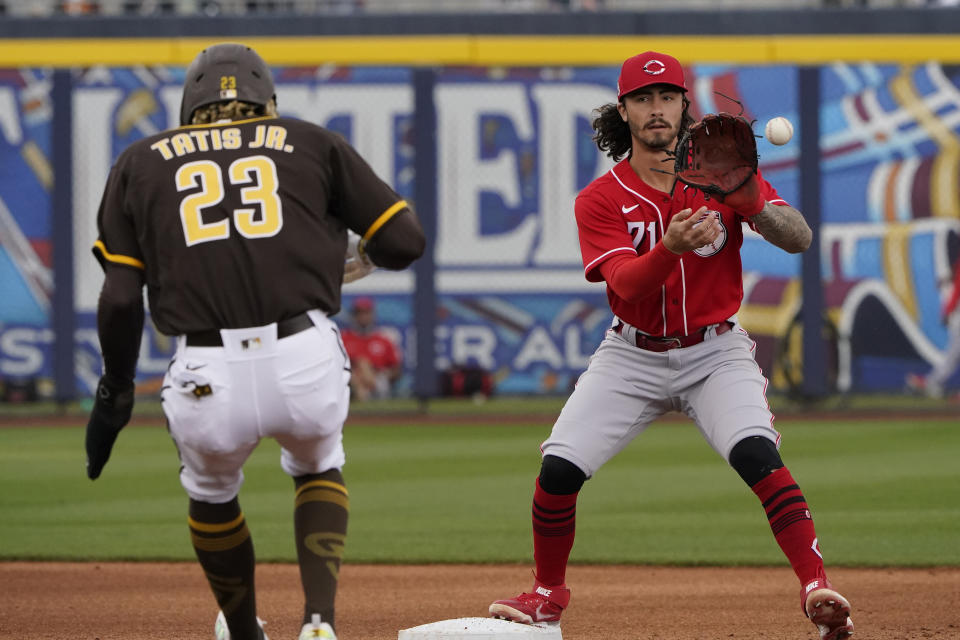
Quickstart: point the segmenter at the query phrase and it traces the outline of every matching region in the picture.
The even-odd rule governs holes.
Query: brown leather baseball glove
[[[746,216],[754,215],[762,209],[765,202],[759,197],[759,186],[756,179],[758,160],[757,146],[751,123],[742,117],[722,112],[718,114],[708,114],[686,132],[677,144],[675,156],[675,173],[678,179],[685,184],[698,189],[724,203]]]

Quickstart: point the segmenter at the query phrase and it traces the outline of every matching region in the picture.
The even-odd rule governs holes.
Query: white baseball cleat
[[[312,614],[311,622],[304,624],[297,640],[336,640],[336,636],[331,626],[325,622],[321,622],[321,616],[318,614]]]
[[[215,622],[215,636],[216,640],[232,640],[231,634],[228,627],[225,617],[222,611],[219,611]],[[265,622],[258,617],[257,622],[260,627],[261,637],[262,640],[270,640],[263,630]]]

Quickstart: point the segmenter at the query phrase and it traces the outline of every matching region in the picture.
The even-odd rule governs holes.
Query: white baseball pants
[[[262,438],[273,437],[282,447],[281,468],[293,477],[342,467],[345,461],[341,432],[349,407],[349,362],[336,325],[318,310],[308,312],[315,326],[279,340],[276,336],[276,325],[221,331],[223,347],[188,347],[184,336],[179,337],[177,349],[164,380],[160,399],[182,462],[181,483],[191,499],[215,503],[227,502],[237,495],[243,481],[242,466]]]
[[[658,353],[639,348],[614,331],[609,331],[593,356],[558,418],[549,437],[541,446],[543,455],[555,455],[574,463],[589,477],[645,430],[656,419],[670,411],[681,411],[694,420],[704,438],[717,453],[727,460],[734,445],[746,437],[764,436],[779,446],[779,434],[773,427],[773,417],[765,396],[767,382],[753,356],[755,344],[738,324],[719,337],[712,328],[703,343]]]

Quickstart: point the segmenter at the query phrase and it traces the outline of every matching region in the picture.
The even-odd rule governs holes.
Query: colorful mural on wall
[[[440,372],[459,365],[478,366],[492,374],[498,393],[566,393],[610,323],[603,287],[584,281],[571,206],[577,191],[612,165],[591,142],[590,112],[613,99],[617,68],[474,68],[443,68],[436,73],[438,216],[436,242],[438,310],[436,365]],[[948,335],[937,314],[954,262],[960,254],[960,68],[931,63],[915,66],[838,64],[823,69],[821,90],[822,264],[827,308],[823,332],[831,347],[831,384],[839,390],[900,390],[907,372],[923,372],[942,357]],[[74,74],[72,141],[51,140],[51,74],[34,68],[0,71],[0,378],[48,380],[52,374],[50,330],[52,146],[72,144],[78,390],[87,394],[100,374],[94,316],[102,275],[90,254],[99,196],[112,160],[133,140],[176,125],[183,69],[156,67],[90,68]],[[416,166],[412,143],[413,92],[410,69],[367,67],[288,67],[275,69],[282,114],[308,119],[342,133],[403,196],[411,197]],[[742,248],[746,288],[740,320],[758,342],[758,360],[777,389],[800,386],[800,261],[749,233]],[[768,118],[783,114],[799,125],[796,67],[743,67],[695,65],[688,68],[693,113],[743,110],[761,128]],[[380,321],[394,332],[407,354],[401,392],[410,388],[416,330],[411,309],[413,274],[377,273],[345,288],[346,300],[358,294],[376,297]],[[761,170],[787,200],[801,209],[796,140],[779,148],[760,139]],[[157,384],[173,345],[147,327],[138,379],[145,391]]]

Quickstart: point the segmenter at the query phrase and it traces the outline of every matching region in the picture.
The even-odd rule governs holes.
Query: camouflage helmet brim
[[[276,98],[272,75],[264,60],[250,47],[237,43],[221,43],[206,48],[198,54],[187,69],[180,112],[180,125],[190,124],[193,113],[198,108],[218,102],[234,100],[264,106]]]

